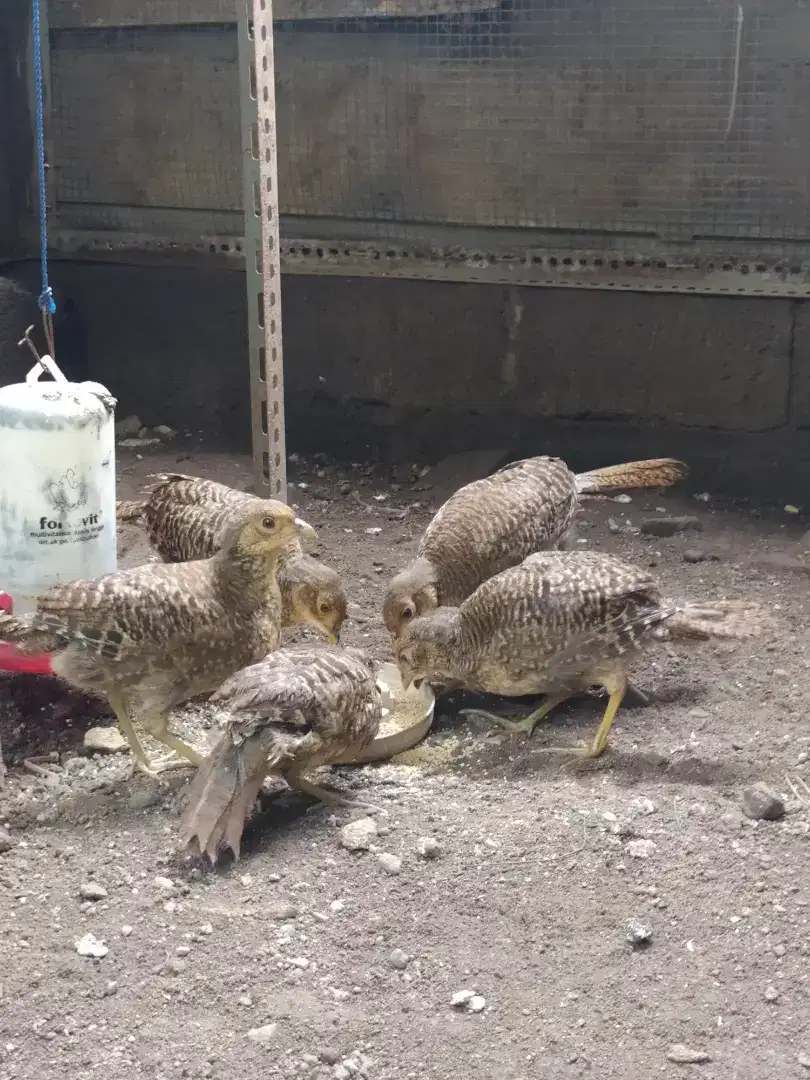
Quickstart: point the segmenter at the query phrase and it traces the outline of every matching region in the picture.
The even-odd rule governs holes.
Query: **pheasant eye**
[[[267,516],[262,519],[262,527],[267,530],[270,531],[274,530],[276,526],[276,521],[274,517]]]
[[[319,605],[319,609],[322,614],[327,614],[330,610],[330,606],[326,603],[322,603]]]

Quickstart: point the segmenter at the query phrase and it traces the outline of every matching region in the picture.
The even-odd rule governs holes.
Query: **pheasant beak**
[[[339,644],[339,633],[329,632],[328,637],[331,645],[336,646]]]
[[[295,517],[294,522],[299,536],[311,539],[317,539],[317,533],[314,528],[302,519]]]

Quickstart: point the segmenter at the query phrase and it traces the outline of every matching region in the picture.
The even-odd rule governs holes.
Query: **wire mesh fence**
[[[730,238],[755,255],[763,241],[797,251],[810,242],[810,24],[802,0],[432,0],[278,0],[274,6],[280,203],[283,235],[378,240],[453,238],[461,230],[477,230],[479,245],[498,235],[607,247],[622,237],[647,237],[665,243],[697,240],[717,247]],[[52,194],[60,228],[118,232],[182,242],[192,237],[242,233],[242,184],[239,87],[236,31],[232,0],[86,0],[50,0]]]

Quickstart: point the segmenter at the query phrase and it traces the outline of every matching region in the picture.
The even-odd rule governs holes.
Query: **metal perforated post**
[[[277,166],[272,0],[249,0],[240,6],[239,37],[240,87],[243,146],[245,245],[249,335],[253,458],[257,490],[286,502],[287,493],[280,294],[280,263],[278,217]]]

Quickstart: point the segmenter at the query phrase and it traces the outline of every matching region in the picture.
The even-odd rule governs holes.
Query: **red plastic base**
[[[51,658],[49,654],[33,654],[29,655],[21,654],[14,645],[0,641],[0,670],[9,672],[44,675],[52,674]],[[4,592],[0,592],[0,610],[9,614],[13,612],[13,601],[10,595]]]

